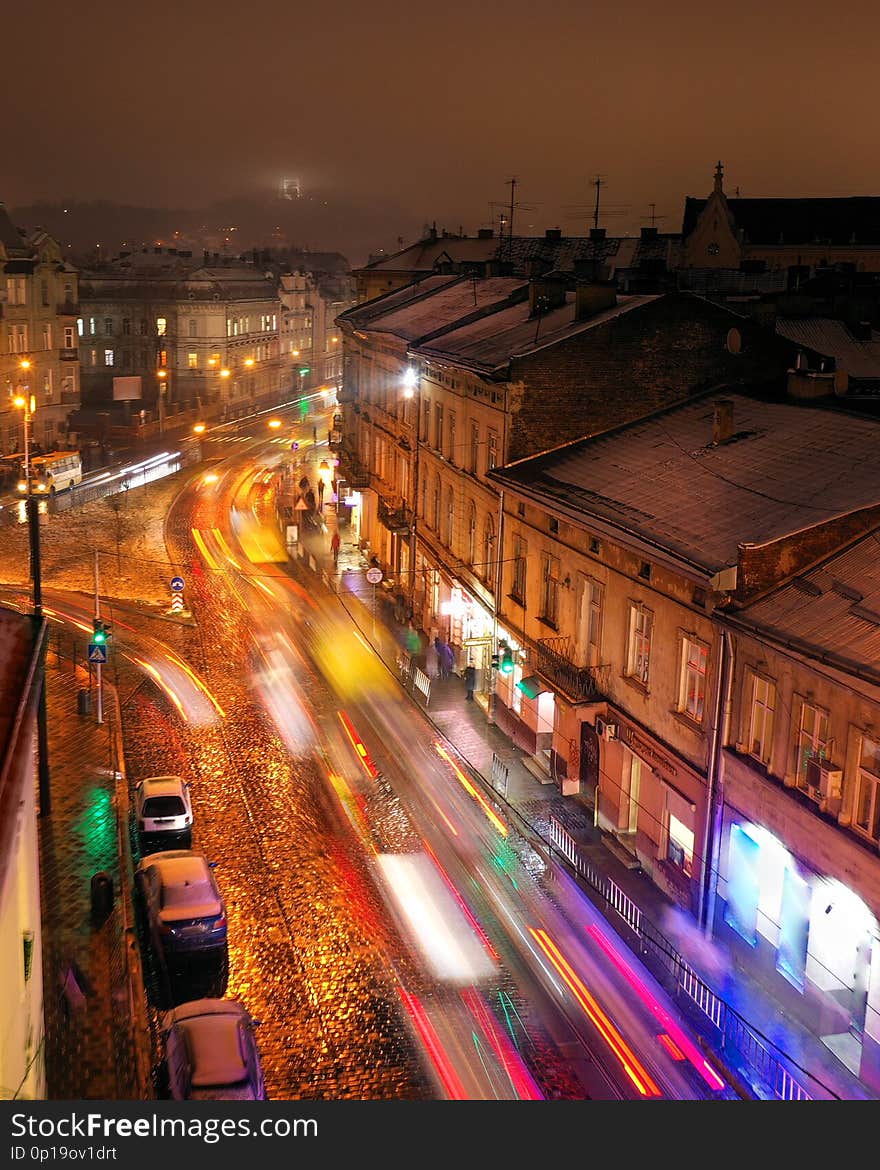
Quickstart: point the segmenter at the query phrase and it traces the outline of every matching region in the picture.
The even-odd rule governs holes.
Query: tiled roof
[[[790,245],[826,242],[836,246],[880,244],[880,197],[843,197],[839,198],[796,198],[792,199],[756,198],[726,198],[727,205],[735,221],[736,228],[743,231],[746,243],[769,245]],[[682,233],[685,238],[690,234],[707,202],[705,198],[686,197]]]
[[[879,530],[860,539],[848,548],[764,598],[744,608],[738,616],[749,624],[758,626],[780,639],[795,644],[806,652],[880,684],[880,534]]]
[[[536,317],[531,316],[527,299],[500,309],[477,320],[449,330],[417,347],[417,352],[423,356],[449,360],[488,373],[502,370],[514,358],[543,348],[566,338],[595,327],[656,300],[657,296],[618,296],[616,305],[585,320],[575,320],[575,293],[567,293],[565,305]]]
[[[835,319],[821,318],[809,318],[797,319],[777,318],[775,327],[778,334],[823,356],[833,357],[837,368],[844,370],[855,379],[880,379],[880,332],[872,330],[870,341],[856,339],[843,322]]]
[[[762,544],[855,510],[880,504],[880,425],[872,419],[800,404],[771,403],[732,393],[708,395],[599,435],[514,464],[490,475],[503,482],[519,485],[568,509],[594,516],[633,533],[712,573],[736,563],[739,543]],[[728,443],[713,444],[714,405],[721,396],[733,402],[734,435]]]
[[[26,243],[18,230],[13,223],[4,204],[0,202],[0,245],[6,252],[10,256],[30,255],[32,250]]]
[[[475,279],[459,276],[438,276],[428,278],[356,307],[341,315],[341,319],[362,330],[393,334],[408,342],[414,342],[475,314],[492,311],[494,307],[506,303],[511,296],[527,296],[527,285],[523,280],[509,277]]]

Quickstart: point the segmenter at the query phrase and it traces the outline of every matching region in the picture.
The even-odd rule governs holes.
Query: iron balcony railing
[[[605,664],[591,667],[580,667],[573,661],[572,654],[573,649],[571,639],[562,636],[538,640],[538,647],[536,671],[559,691],[573,701],[598,701],[607,696],[609,665]]]

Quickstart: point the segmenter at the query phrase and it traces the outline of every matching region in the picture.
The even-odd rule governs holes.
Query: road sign
[[[366,570],[366,578],[368,582],[375,585],[381,582],[383,575],[381,568],[373,566]]]
[[[88,647],[88,661],[91,663],[106,664],[108,660],[107,655],[107,648],[106,644],[98,644],[89,642]]]
[[[183,590],[185,583],[183,578],[179,576],[176,576],[171,579],[170,584],[172,591],[178,592]]]
[[[177,593],[173,595],[171,602],[171,612],[181,612],[184,607],[183,599],[181,595]]]

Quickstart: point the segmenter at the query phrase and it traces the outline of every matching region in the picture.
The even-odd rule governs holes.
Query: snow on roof
[[[428,357],[438,357],[487,371],[496,370],[514,358],[540,349],[572,335],[594,328],[657,299],[656,295],[628,296],[618,295],[616,305],[583,320],[575,320],[575,293],[567,293],[565,304],[538,317],[531,316],[528,300],[500,308],[495,312],[448,331],[418,347],[418,353]]]
[[[880,684],[880,530],[863,537],[810,571],[802,574],[766,597],[744,608],[739,616],[750,624],[757,626],[780,639],[797,644],[804,651],[844,670],[868,678],[875,686]]]
[[[740,394],[709,395],[591,438],[584,439],[492,473],[492,478],[529,487],[531,494],[542,495],[646,538],[712,573],[736,563],[739,543],[763,544],[844,514],[880,503],[880,460],[877,455],[880,426],[874,419],[797,404],[763,402]],[[714,407],[720,397],[733,402],[733,436],[727,443],[713,443]]]
[[[521,278],[501,277],[476,280],[460,276],[426,278],[417,285],[417,295],[412,295],[412,286],[408,286],[411,295],[405,297],[406,288],[381,298],[381,302],[368,302],[363,308],[374,307],[374,312],[362,313],[359,307],[342,316],[351,320],[355,327],[365,330],[389,333],[411,342],[457,322],[475,313],[485,312],[521,290],[525,297],[525,283]]]
[[[191,1083],[194,1088],[233,1085],[247,1078],[246,1054],[242,1050],[241,1016],[237,1013],[217,1014],[213,1013],[205,1016],[190,1017],[179,1023],[185,1032],[189,1052],[192,1063]]]
[[[871,379],[880,378],[880,332],[872,329],[870,341],[856,339],[843,322],[835,319],[821,318],[791,319],[777,318],[775,327],[778,334],[821,355],[833,357],[837,368],[846,371],[852,378]]]

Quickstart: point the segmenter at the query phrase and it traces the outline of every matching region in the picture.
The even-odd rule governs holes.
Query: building
[[[4,941],[0,954],[0,1079],[4,1098],[41,1099],[47,1094],[43,1041],[44,1033],[39,851],[36,802],[37,784],[37,709],[42,682],[46,624],[5,608],[0,610],[0,685],[6,700],[0,707],[0,919],[0,936]]]
[[[734,931],[748,942],[768,979],[783,978],[803,991],[803,1016],[864,1079],[878,1083],[880,900],[880,807],[877,541],[880,537],[880,469],[875,456],[880,424],[871,418],[813,405],[764,401],[758,396],[713,392],[628,424],[489,472],[503,493],[498,643],[512,648],[510,673],[497,672],[494,716],[562,793],[584,793],[614,848],[713,932]]]
[[[588,433],[600,432],[714,385],[771,376],[780,387],[793,360],[793,347],[753,323],[690,293],[619,295],[613,284],[551,274],[540,278],[436,274],[350,310],[338,319],[345,342],[345,374],[342,392],[342,475],[361,495],[361,537],[382,562],[398,593],[405,594],[415,621],[427,632],[440,631],[478,671],[477,699],[489,704],[499,560],[500,495],[491,470]]]
[[[71,417],[80,405],[79,362],[76,323],[78,312],[78,272],[62,258],[60,245],[40,228],[27,234],[14,226],[4,205],[0,203],[0,264],[4,273],[0,288],[0,384],[6,389],[0,400],[0,443],[3,455],[23,452],[23,411],[14,405],[15,397],[29,398],[31,421],[30,437],[34,451],[50,451],[74,444],[77,436],[71,427]]]

